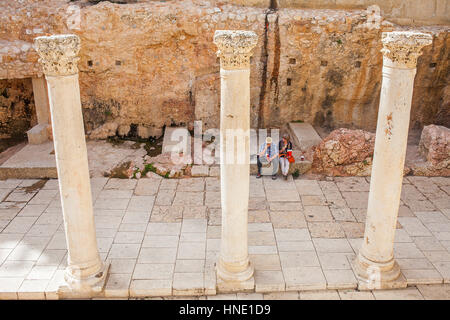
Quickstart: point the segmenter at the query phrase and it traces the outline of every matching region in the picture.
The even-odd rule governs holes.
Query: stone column
[[[48,37],[39,37],[35,39],[35,47],[40,57],[39,61],[43,67],[48,87],[55,152],[60,192],[68,252],[68,265],[65,272],[65,279],[68,285],[68,291],[88,294],[101,290],[107,273],[107,269],[100,258],[96,238],[88,164],[84,127],[81,106],[77,63],[78,59],[77,55],[80,49],[80,41],[77,35],[57,35]]]
[[[254,288],[253,268],[249,261],[248,250],[248,211],[250,160],[250,58],[257,41],[256,33],[249,31],[239,31],[217,30],[214,36],[214,42],[218,48],[217,54],[220,60],[221,94],[220,129],[220,159],[222,219],[222,233],[220,255],[217,267],[218,290],[223,292],[250,289]]]
[[[40,144],[48,141],[49,134],[48,129],[50,117],[49,103],[48,98],[48,93],[44,77],[33,77],[32,82],[33,92],[36,110],[37,120],[38,124],[28,131],[27,130],[28,142],[30,144]]]
[[[364,240],[354,264],[355,271],[360,281],[360,289],[374,289],[406,286],[406,282],[400,278],[400,269],[394,258],[393,251],[395,234],[401,191],[410,117],[410,111],[417,60],[423,47],[432,43],[432,37],[428,34],[409,32],[390,32],[382,34],[383,58],[382,83],[372,170]]]

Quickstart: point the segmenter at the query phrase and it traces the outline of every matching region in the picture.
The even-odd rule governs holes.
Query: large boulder
[[[354,130],[343,128],[335,130],[318,145],[314,149],[312,168],[313,173],[320,173],[332,176],[366,176],[370,175],[375,139],[375,134],[361,130]]]
[[[419,150],[423,156],[427,159],[428,162],[435,166],[444,167],[448,167],[450,164],[450,129],[443,126],[435,125],[429,125],[424,127],[421,136],[419,144]]]
[[[450,129],[443,126],[435,125],[428,125],[423,128],[415,161],[410,165],[414,175],[425,176],[450,176]]]

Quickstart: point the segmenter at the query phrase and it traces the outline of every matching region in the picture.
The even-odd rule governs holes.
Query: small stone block
[[[214,177],[219,177],[220,175],[220,167],[216,166],[213,166],[209,168],[209,176]]]
[[[282,271],[261,271],[255,270],[255,292],[277,292],[285,290],[285,283]]]
[[[312,290],[325,290],[327,285],[326,280],[320,267],[294,267],[292,268],[284,268],[283,272],[286,283],[286,291]]]
[[[46,124],[42,123],[35,126],[31,129],[27,131],[28,143],[31,144],[41,144],[48,141],[48,135],[47,128],[48,124]]]
[[[175,296],[179,295],[184,296],[194,296],[203,295],[205,290],[204,289],[204,274],[200,272],[191,272],[189,273],[175,273],[173,279],[173,295]]]
[[[410,269],[406,270],[402,270],[402,272],[405,277],[407,281],[408,285],[427,284],[441,284],[444,280],[440,273],[434,269],[427,269],[421,270],[413,269]]]
[[[209,175],[209,167],[204,165],[193,165],[191,169],[191,176],[196,177],[204,177]]]
[[[130,297],[141,297],[162,296],[172,296],[172,280],[132,280],[130,287]]]
[[[255,287],[255,280],[253,276],[249,279],[245,281],[225,281],[221,279],[221,278],[217,276],[217,293],[225,293],[246,292],[250,292],[254,291]]]
[[[327,289],[355,289],[357,286],[357,281],[354,275],[352,270],[346,269],[348,270],[323,270],[324,273],[327,280]]]
[[[110,298],[128,298],[129,294],[129,286],[131,279],[131,274],[110,274],[104,292],[105,297]]]

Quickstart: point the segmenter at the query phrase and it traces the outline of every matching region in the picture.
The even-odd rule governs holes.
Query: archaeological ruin
[[[0,225],[0,300],[55,299],[236,299],[450,299],[450,23],[450,0],[365,0],[108,0],[0,0]]]

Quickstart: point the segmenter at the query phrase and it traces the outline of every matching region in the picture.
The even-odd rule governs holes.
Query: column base
[[[382,263],[371,261],[359,253],[351,265],[358,281],[358,290],[390,289],[406,288],[407,282],[405,278],[401,273],[398,263],[393,258],[391,261]]]
[[[254,273],[254,269],[252,265],[249,261],[246,269],[242,271],[238,272],[231,272],[224,267],[224,264],[220,259],[217,265],[217,292],[224,293],[240,292],[253,291],[255,286]]]
[[[97,297],[101,296],[104,288],[106,284],[107,277],[109,270],[110,266],[110,262],[105,262],[102,266],[99,272],[89,278],[81,279],[74,278],[72,274],[66,269],[64,277],[66,284],[59,287],[58,292],[59,298],[88,298]]]
[[[244,281],[226,281],[222,279],[217,275],[216,292],[217,293],[225,293],[246,292],[253,292],[255,288],[255,280],[253,275],[248,279]]]

